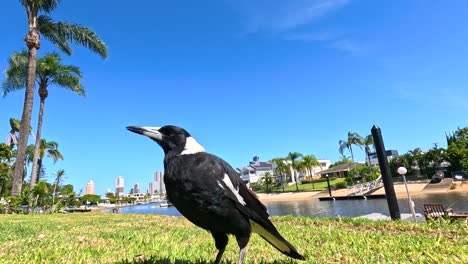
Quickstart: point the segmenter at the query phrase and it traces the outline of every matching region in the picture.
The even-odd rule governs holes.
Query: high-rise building
[[[139,183],[136,183],[134,186],[134,193],[140,193],[140,187]]]
[[[123,176],[119,176],[118,178],[117,176],[116,183],[116,195],[119,195],[124,193],[124,178]]]
[[[149,184],[148,193],[153,194],[157,193],[160,194],[164,193],[166,192],[164,183],[163,174],[161,171],[155,171],[153,181],[152,180]]]
[[[91,180],[89,180],[86,185],[86,194],[94,195],[94,182]]]
[[[161,171],[157,171],[154,173],[155,191],[159,193],[164,193],[166,192],[165,187],[164,181],[163,174]]]

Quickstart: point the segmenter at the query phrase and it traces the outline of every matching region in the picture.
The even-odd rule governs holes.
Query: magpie
[[[168,200],[172,203],[183,216],[196,225],[210,232],[215,242],[218,252],[214,263],[219,264],[228,242],[228,234],[234,235],[240,249],[238,263],[242,264],[246,253],[248,243],[252,232],[256,233],[281,252],[290,257],[301,260],[305,259],[290,243],[283,238],[270,220],[266,208],[240,178],[236,171],[224,160],[207,152],[185,129],[175,126],[170,125],[162,127],[127,126],[128,130],[148,137],[158,143],[165,153],[164,162],[164,180]]]

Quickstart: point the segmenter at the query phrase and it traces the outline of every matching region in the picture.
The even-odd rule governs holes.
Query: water
[[[386,199],[356,200],[324,201],[320,201],[316,198],[312,198],[308,200],[296,201],[276,201],[264,202],[270,215],[275,216],[286,215],[316,217],[333,217],[342,216],[353,217],[371,214],[372,213],[378,213],[389,216],[389,211]],[[439,203],[443,204],[445,208],[453,208],[455,212],[458,211],[468,212],[468,194],[464,193],[453,193],[449,194],[445,193],[438,194],[434,193],[425,195],[421,194],[411,198],[415,204],[415,209],[416,213],[423,214],[423,204],[428,203]],[[155,214],[177,216],[182,216],[175,207],[161,208],[158,203],[122,207],[119,213],[145,214]],[[398,199],[399,208],[401,213],[411,213],[409,207],[407,198]]]

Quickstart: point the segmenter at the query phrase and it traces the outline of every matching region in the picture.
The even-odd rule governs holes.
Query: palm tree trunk
[[[37,130],[36,135],[35,147],[34,151],[32,167],[31,172],[30,186],[31,190],[33,189],[36,183],[36,176],[38,168],[38,160],[39,152],[41,141],[41,134],[42,128],[43,114],[46,96],[42,95],[44,94],[43,88],[44,90],[46,88],[42,87],[40,89],[40,98],[41,96],[38,118]],[[45,90],[46,92],[47,94],[47,90]]]
[[[16,164],[14,174],[11,194],[14,196],[20,195],[22,189],[24,169],[25,155],[30,127],[32,108],[33,108],[34,88],[36,73],[36,69],[37,51],[40,47],[40,41],[39,34],[35,27],[30,28],[25,40],[27,46],[29,50],[28,55],[28,75],[26,85],[25,96],[19,134],[19,138],[17,150]]]
[[[354,161],[353,150],[352,152],[352,147],[349,148],[350,150],[351,157],[354,165],[355,162]]]
[[[298,187],[297,176],[296,171],[292,172],[294,173],[295,183],[296,187],[296,191],[299,191]]]
[[[37,170],[35,178],[36,182],[38,182],[40,178],[40,174],[42,169],[42,163],[43,159],[41,157],[40,159],[39,157],[38,162]]]

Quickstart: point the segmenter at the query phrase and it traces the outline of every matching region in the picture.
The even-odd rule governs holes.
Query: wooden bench
[[[464,220],[462,219],[468,220],[468,212],[455,212],[451,209],[446,210],[442,204],[424,204],[424,215],[427,221],[428,220],[432,219],[433,220],[440,218],[444,218],[452,220]]]
[[[431,219],[434,220],[440,218],[449,218],[449,215],[450,211],[445,210],[444,206],[441,204],[424,204],[424,215],[426,219],[427,220]]]

